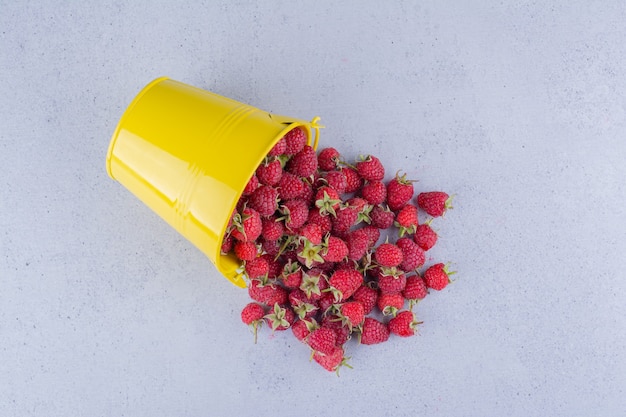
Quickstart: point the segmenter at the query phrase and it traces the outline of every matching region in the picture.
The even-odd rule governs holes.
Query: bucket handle
[[[317,149],[318,145],[320,132],[319,132],[321,128],[322,128],[326,127],[317,123],[322,119],[318,116],[316,116],[311,120],[310,125],[310,127],[315,131],[315,135],[314,142],[311,146],[314,148],[312,149]]]

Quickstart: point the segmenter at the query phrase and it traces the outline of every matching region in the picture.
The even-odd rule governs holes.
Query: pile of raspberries
[[[448,265],[437,263],[427,266],[425,253],[436,244],[438,236],[430,225],[433,218],[442,216],[451,206],[451,196],[441,191],[422,192],[414,199],[413,181],[398,173],[388,182],[384,182],[385,170],[379,159],[370,155],[362,157],[353,164],[345,162],[335,148],[327,147],[317,153],[307,142],[306,133],[296,127],[277,142],[249,181],[230,220],[221,248],[222,254],[233,253],[241,262],[241,269],[248,283],[248,293],[252,301],[243,308],[240,319],[253,329],[255,344],[258,330],[264,323],[274,332],[290,330],[296,338],[309,347],[312,359],[328,371],[338,371],[340,366],[348,365],[344,345],[354,335],[363,346],[387,342],[391,334],[408,338],[416,333],[418,322],[412,308],[432,290],[442,290],[450,283]],[[430,216],[429,221],[417,222],[420,210]]]

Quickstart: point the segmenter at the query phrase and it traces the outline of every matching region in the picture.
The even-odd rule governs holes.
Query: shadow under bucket
[[[280,138],[296,127],[302,128],[307,136],[309,145],[316,149],[319,137],[318,117],[310,122],[272,114],[242,103],[162,76],[151,82],[136,96],[124,113],[112,137],[107,156],[107,173],[118,181],[186,238],[207,255],[221,273],[235,285],[245,287],[246,283],[239,270],[240,262],[232,255],[222,255],[220,251],[224,234],[230,217],[246,185],[263,159]]]

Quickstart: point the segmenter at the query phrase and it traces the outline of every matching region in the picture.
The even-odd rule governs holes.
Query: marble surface
[[[328,410],[366,416],[626,416],[626,210],[626,25],[626,5],[620,1],[508,1],[286,2],[221,1],[189,2],[3,2],[0,21],[0,416],[129,416],[326,415]],[[367,152],[377,155],[388,168],[388,179],[400,168],[418,180],[416,190],[443,189],[456,195],[454,210],[434,223],[442,238],[428,260],[450,262],[458,272],[454,285],[425,299],[416,309],[423,323],[419,336],[370,347],[348,343],[353,369],[344,369],[339,378],[309,362],[307,349],[288,334],[261,332],[257,345],[238,315],[248,295],[222,278],[208,259],[105,173],[105,157],[110,137],[125,107],[146,82],[163,75],[275,112],[308,119],[319,114],[325,127],[319,146],[336,146],[350,159]]]

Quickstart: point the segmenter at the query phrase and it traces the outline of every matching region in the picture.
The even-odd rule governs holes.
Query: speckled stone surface
[[[210,1],[184,5],[138,1],[109,3],[71,2],[55,6],[32,2],[3,2],[0,23],[0,416],[130,416],[325,415],[329,409],[370,416],[626,416],[626,188],[626,7],[622,1],[388,2],[252,2]],[[257,345],[238,315],[248,296],[221,277],[208,259],[105,173],[105,157],[109,139],[125,107],[148,81],[163,75],[275,112],[308,119],[319,114],[325,127],[320,146],[335,146],[350,159],[367,152],[377,155],[388,168],[388,179],[400,168],[417,180],[417,191],[440,189],[456,194],[453,211],[433,223],[441,237],[428,262],[449,261],[458,272],[454,284],[422,301],[415,310],[424,322],[417,337],[369,347],[348,343],[351,366],[338,378],[309,362],[307,349],[289,334],[261,332]]]

